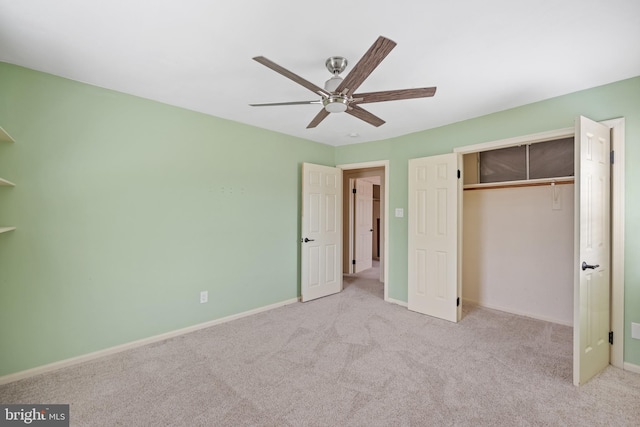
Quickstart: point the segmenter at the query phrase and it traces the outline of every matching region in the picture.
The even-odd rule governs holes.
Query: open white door
[[[461,291],[461,218],[462,206],[460,170],[461,155],[455,153],[409,160],[408,239],[409,243],[408,250],[408,309],[454,322],[461,318],[460,302],[459,298]]]
[[[373,205],[373,184],[363,179],[356,179],[355,182],[355,246],[355,274],[372,267]]]
[[[576,121],[575,144],[575,240],[574,307],[574,351],[573,376],[575,385],[583,384],[603,369],[609,364],[610,295],[610,131],[608,127],[580,116]]]
[[[336,168],[306,163],[302,164],[302,196],[301,275],[301,296],[303,302],[340,292],[342,288],[342,254],[341,249],[342,227],[342,171]]]

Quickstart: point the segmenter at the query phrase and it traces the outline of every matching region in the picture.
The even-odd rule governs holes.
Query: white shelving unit
[[[15,141],[1,126],[0,128],[0,141],[11,142],[15,142]]]
[[[16,141],[0,126],[0,141],[12,143]],[[15,186],[15,184],[7,180],[0,177],[0,186]],[[16,229],[16,227],[4,227],[0,226],[0,234],[11,231]]]
[[[0,186],[15,186],[15,184],[9,181],[2,178],[0,178]]]

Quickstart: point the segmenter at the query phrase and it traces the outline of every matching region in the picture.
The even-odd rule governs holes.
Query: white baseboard
[[[627,371],[635,373],[640,374],[640,366],[631,363],[625,362],[624,365],[624,370]]]
[[[0,377],[0,385],[9,383],[78,364],[146,345],[193,332],[213,326],[274,309],[291,304],[299,302],[299,298],[291,299],[221,318],[146,338],[119,345],[102,350],[67,359]]]
[[[387,297],[385,300],[387,302],[399,305],[405,307],[405,308],[408,307],[408,303],[403,301],[402,301]]]
[[[544,321],[563,325],[568,326],[573,326],[573,321],[565,321],[557,319],[530,313],[526,312],[522,312],[508,308],[491,305],[489,305],[472,300],[463,298],[463,303],[491,309],[501,311],[508,313],[531,318]]]

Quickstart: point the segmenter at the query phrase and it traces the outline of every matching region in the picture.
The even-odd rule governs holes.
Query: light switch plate
[[[403,208],[396,208],[395,211],[395,217],[404,217],[404,212]]]
[[[632,338],[636,339],[640,339],[640,323],[632,323],[631,326],[631,334]]]

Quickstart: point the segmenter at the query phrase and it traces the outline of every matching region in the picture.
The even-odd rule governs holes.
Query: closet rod
[[[482,184],[482,186],[465,187],[463,191],[476,190],[492,189],[511,188],[525,187],[542,186],[549,186],[554,183],[557,185],[568,184],[573,184],[575,179],[564,179],[560,180],[543,182],[536,182],[512,184],[496,183],[495,185],[489,184]]]

